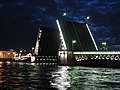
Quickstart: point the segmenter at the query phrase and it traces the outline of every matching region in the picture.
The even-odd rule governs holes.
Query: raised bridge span
[[[59,53],[60,60],[61,64],[69,64],[73,62],[74,61],[80,62],[80,63],[84,62],[88,63],[95,63],[97,62],[95,60],[97,60],[98,61],[96,65],[100,64],[99,63],[99,62],[102,63],[106,63],[105,65],[107,65],[108,61],[107,63],[105,62],[103,61],[115,60],[120,61],[120,51],[99,51],[99,50],[95,41],[93,37],[92,33],[89,28],[87,24],[83,23],[74,22],[70,21],[60,20],[55,21],[57,22],[57,23],[61,38],[61,45]],[[92,62],[94,61],[95,61],[96,62]],[[87,62],[86,61],[87,59]]]
[[[83,63],[81,62],[87,61],[87,63],[92,63],[96,64],[96,67],[99,63],[99,62],[103,64],[104,65],[111,65],[107,63],[109,62],[103,62],[106,61],[106,60],[111,62],[112,61],[119,61],[118,63],[120,64],[120,56],[120,51],[99,51],[99,48],[98,48],[96,43],[93,37],[92,33],[89,28],[87,24],[83,23],[81,23],[70,21],[60,20],[56,20],[56,21],[58,28],[59,29],[48,28],[44,27],[40,27],[40,30],[39,30],[36,44],[35,53],[33,54],[37,55],[36,61],[51,62],[51,59],[53,59],[53,56],[58,56],[58,59],[56,59],[56,62],[59,58],[59,63],[62,64],[67,64],[67,65],[72,63],[75,62],[73,61]],[[95,59],[99,61],[96,63]],[[42,56],[43,58],[40,57]],[[49,61],[46,61],[47,60]]]

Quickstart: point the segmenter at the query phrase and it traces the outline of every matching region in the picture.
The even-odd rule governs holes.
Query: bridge
[[[87,24],[83,23],[81,23],[70,21],[60,20],[56,20],[56,21],[58,28],[59,29],[55,29],[43,27],[40,28],[37,40],[36,45],[35,53],[39,55],[46,56],[58,56],[60,61],[58,62],[61,64],[65,64],[67,65],[73,63],[74,61],[77,62],[88,61],[92,60],[93,61],[97,59],[98,60],[115,60],[120,61],[120,52],[118,51],[99,51],[95,41],[91,32]],[[38,44],[39,41],[39,46]]]
[[[80,63],[80,65],[91,63],[92,66],[92,63],[97,65],[101,66],[100,63],[103,65],[111,65],[112,62],[110,62],[115,60],[118,64],[118,61],[120,61],[120,51],[99,51],[95,41],[91,32],[87,24],[75,22],[69,21],[60,20],[56,20],[59,30],[61,38],[61,43],[62,43],[61,45],[62,47],[59,52],[59,56],[60,58],[61,64],[70,64],[74,62],[75,60],[76,64],[79,63]],[[102,64],[103,63],[105,64]]]
[[[85,60],[94,59],[101,59],[99,60],[103,59],[104,61],[104,59],[109,60],[120,60],[120,52],[118,51],[97,51],[93,52],[89,51],[90,52],[73,52],[74,55],[77,61]]]

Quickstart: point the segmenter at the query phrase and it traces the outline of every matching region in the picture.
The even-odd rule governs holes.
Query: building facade
[[[14,51],[0,51],[0,59],[3,58],[1,59],[6,58],[12,58],[16,57],[16,52]]]

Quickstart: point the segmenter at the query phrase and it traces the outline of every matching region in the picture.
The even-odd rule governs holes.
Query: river
[[[67,66],[62,66],[42,65],[39,63],[30,63],[12,62],[0,62],[0,90],[114,90],[112,89],[119,90],[120,88],[120,71],[119,69],[107,68],[94,68],[90,67],[72,66],[73,67]]]

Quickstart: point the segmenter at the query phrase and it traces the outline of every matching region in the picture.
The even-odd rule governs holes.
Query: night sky
[[[101,42],[106,42],[110,46],[120,47],[120,0],[0,0],[0,48],[12,48],[16,50],[25,49],[30,49],[35,45],[35,41],[37,37],[37,33],[40,25],[46,26],[49,27],[57,28],[57,26],[55,20],[58,19],[66,19],[83,23],[88,23],[89,26],[91,31],[92,32],[98,46]],[[67,14],[65,17],[61,15],[65,12]],[[88,15],[90,18],[89,20],[85,20]]]

